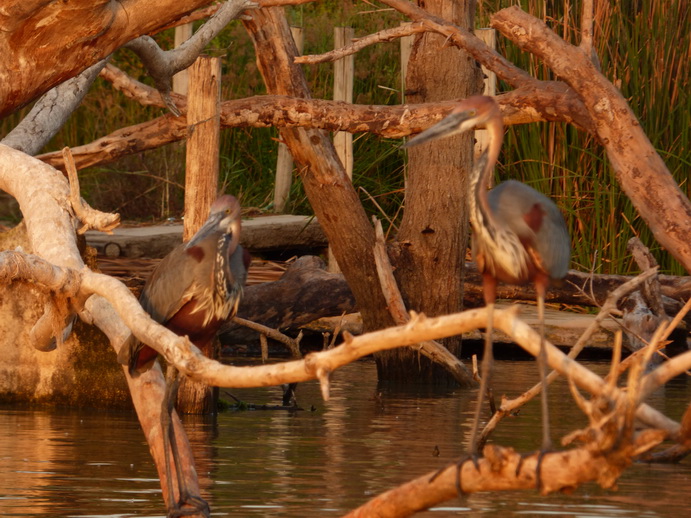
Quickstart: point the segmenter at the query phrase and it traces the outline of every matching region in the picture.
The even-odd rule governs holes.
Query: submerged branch
[[[393,270],[388,257],[383,230],[379,220],[373,218],[374,222],[376,239],[374,249],[374,256],[381,289],[387,302],[387,307],[396,325],[403,325],[410,321],[410,316],[406,309],[403,299],[393,274]],[[434,340],[429,340],[417,344],[417,351],[432,361],[438,363],[450,372],[461,387],[471,387],[476,386],[472,374],[462,362],[442,345]]]

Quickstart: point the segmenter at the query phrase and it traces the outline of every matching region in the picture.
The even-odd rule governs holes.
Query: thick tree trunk
[[[189,240],[201,227],[209,215],[209,209],[217,195],[219,170],[221,59],[216,57],[200,56],[189,69],[189,90],[187,108],[188,137],[186,159],[184,241]],[[178,412],[186,414],[212,414],[216,412],[218,389],[209,386],[205,383],[182,378],[178,392],[177,405]],[[218,359],[216,340],[202,349],[207,358]]]
[[[357,195],[337,156],[329,134],[321,130],[297,128],[281,129],[281,136],[298,164],[305,190],[340,267],[354,295],[366,329],[382,328],[394,324],[386,309],[386,304],[380,289],[373,254],[374,232]],[[293,62],[297,52],[282,8],[264,8],[249,12],[243,21],[254,42],[259,68],[270,94],[311,97],[302,69]]]
[[[466,205],[467,171],[472,165],[473,139],[471,134],[451,138],[410,150],[404,215],[393,260],[396,276],[407,308],[433,316],[456,312],[462,308],[462,278],[467,246],[468,220]],[[411,104],[463,98],[479,92],[482,84],[479,66],[465,52],[445,44],[445,37],[426,32],[416,38],[408,67],[406,94]],[[413,377],[423,381],[436,382],[448,382],[452,380],[441,368],[419,357],[413,350],[397,349],[377,354],[377,364],[380,379],[409,380]],[[473,27],[475,2],[460,0],[453,1],[433,0],[424,3],[428,11],[465,27]],[[444,340],[444,345],[453,353],[460,357],[460,336]]]
[[[37,7],[37,2],[16,3],[9,12],[0,13],[0,46],[3,50],[3,59],[0,63],[0,117],[5,116],[36,98],[58,84],[73,77],[96,62],[106,57],[127,42],[143,34],[147,34],[197,8],[208,4],[209,0],[163,0],[155,3],[139,0],[120,2],[81,0],[72,0],[66,9],[64,2],[45,2],[41,8]]]

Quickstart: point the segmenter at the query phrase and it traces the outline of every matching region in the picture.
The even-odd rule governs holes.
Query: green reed
[[[508,129],[496,180],[509,177],[519,179],[550,195],[563,210],[572,236],[573,252],[572,267],[604,273],[628,273],[638,270],[625,248],[630,237],[638,236],[653,252],[665,272],[681,274],[685,270],[667,253],[661,249],[629,200],[621,191],[605,152],[591,136],[565,124],[533,124]],[[691,195],[691,187],[688,180],[691,155],[689,144],[691,101],[689,86],[691,75],[691,11],[687,1],[624,0],[598,3],[595,22],[595,43],[603,74],[621,90],[654,146],[687,196]],[[541,2],[530,0],[521,2],[522,8],[544,20],[558,34],[574,45],[580,42],[581,2],[555,1]],[[547,68],[503,38],[499,38],[498,51],[539,79],[555,79]],[[479,7],[479,20],[510,3],[488,0]]]
[[[604,273],[629,273],[636,270],[626,250],[627,240],[635,234],[651,247],[664,272],[683,273],[683,269],[657,243],[619,186],[602,147],[590,136],[566,124],[534,124],[508,128],[496,179],[517,178],[550,195],[564,212],[573,242],[572,267]],[[598,3],[594,38],[603,73],[622,91],[651,140],[686,195],[691,195],[689,142],[691,105],[691,15],[687,0],[612,0]],[[182,214],[185,159],[183,144],[176,144],[81,171],[84,198],[103,210],[120,210],[125,218],[148,219]],[[279,131],[272,129],[237,128],[221,133],[220,186],[239,195],[244,206],[271,210]],[[399,150],[400,141],[365,134],[354,136],[354,184],[367,211],[394,226],[400,218],[403,199],[405,154]],[[333,47],[333,25],[353,26],[356,38],[399,23],[404,18],[389,10],[379,10],[373,3],[336,0],[323,1],[286,9],[291,23],[305,27],[305,54],[324,53]],[[120,128],[164,114],[163,109],[143,108],[99,80],[84,102],[47,149],[82,145]],[[366,48],[355,56],[354,101],[360,104],[396,104],[401,102],[399,43],[394,42]],[[240,22],[233,22],[210,46],[206,53],[224,57],[222,91],[224,100],[264,94],[266,90],[256,65],[252,44]],[[581,2],[524,0],[521,7],[542,19],[563,38],[578,45]],[[543,64],[499,36],[498,50],[515,64],[541,79],[555,79]],[[331,64],[303,66],[313,97],[330,99],[334,88]],[[131,52],[121,49],[114,57],[115,64],[143,82],[151,83]],[[307,214],[312,211],[296,174],[286,211]],[[486,0],[478,5],[476,26],[486,26],[490,14],[516,1]],[[20,120],[18,114],[0,123],[0,136]],[[172,46],[172,30],[156,36],[163,46]],[[500,83],[500,91],[510,88]]]

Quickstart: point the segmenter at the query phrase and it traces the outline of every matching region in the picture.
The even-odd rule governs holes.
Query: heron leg
[[[547,283],[547,279],[537,278],[536,285],[538,309],[538,315],[540,330],[540,346],[537,364],[542,387],[541,388],[542,431],[542,442],[541,449],[538,455],[536,480],[536,484],[538,491],[542,488],[541,475],[542,462],[544,455],[552,450],[552,443],[551,439],[548,402],[547,369],[547,358],[545,338],[545,299]]]
[[[172,419],[172,415],[177,397],[180,380],[178,370],[169,364],[166,375],[166,389],[161,410],[161,423],[164,446],[165,467],[169,499],[167,517],[172,518],[200,514],[209,517],[210,513],[208,503],[199,496],[190,494],[182,467]],[[174,492],[170,456],[174,462],[179,495],[176,502]]]
[[[481,376],[480,387],[471,430],[469,452],[477,468],[478,444],[478,436],[480,417],[485,396],[489,386],[493,362],[493,350],[492,341],[494,302],[493,300],[486,305],[488,315],[484,348],[481,366]]]

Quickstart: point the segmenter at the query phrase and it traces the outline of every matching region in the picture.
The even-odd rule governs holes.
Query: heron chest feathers
[[[237,280],[231,270],[230,265],[229,246],[232,238],[231,234],[224,234],[218,239],[213,266],[210,271],[201,276],[200,280],[192,285],[190,291],[191,298],[195,300],[196,304],[193,313],[203,312],[204,318],[203,325],[207,325],[214,320],[225,320],[236,313],[243,290],[242,283]]]
[[[493,228],[491,232],[486,230],[486,227],[477,227],[473,224],[473,255],[481,273],[487,272],[500,281],[512,284],[520,284],[527,281],[534,271],[533,265],[528,251],[516,234],[500,229]]]

